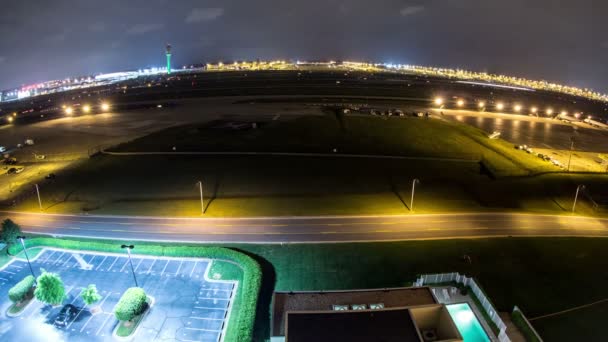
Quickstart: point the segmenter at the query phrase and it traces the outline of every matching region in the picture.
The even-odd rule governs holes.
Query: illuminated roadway
[[[174,218],[114,216],[72,215],[37,214],[33,213],[0,212],[0,218],[9,217],[20,225],[25,232],[61,236],[72,236],[136,240],[154,240],[192,242],[263,243],[300,243],[377,241],[521,236],[569,236],[608,237],[608,218],[530,214],[504,213],[422,214],[395,216],[295,217],[244,218]]]

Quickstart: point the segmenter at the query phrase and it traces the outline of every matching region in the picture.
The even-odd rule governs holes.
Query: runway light
[[[485,103],[484,101],[480,101],[478,104],[479,109],[480,108],[484,108],[485,107]]]
[[[537,113],[538,109],[535,107],[532,107],[530,110],[532,111],[530,112],[534,114]]]
[[[522,108],[522,106],[518,104],[517,103],[514,107],[514,109],[516,112],[520,112]]]
[[[499,110],[503,110],[504,108],[504,104],[500,102],[496,104],[496,109]]]
[[[68,115],[72,115],[73,113],[73,108],[71,107],[66,107],[65,109],[65,113]]]
[[[102,111],[108,111],[110,107],[108,103],[102,103],[101,106]]]
[[[459,107],[463,107],[465,103],[465,101],[461,99],[460,98],[457,102],[457,106]]]
[[[88,105],[84,105],[83,108],[82,107],[84,113],[89,113],[91,109],[92,108]]]
[[[443,99],[439,97],[436,97],[434,101],[435,105],[441,106],[443,103]]]
[[[553,114],[553,110],[552,108],[548,108],[546,111],[547,116],[548,115],[552,115]]]

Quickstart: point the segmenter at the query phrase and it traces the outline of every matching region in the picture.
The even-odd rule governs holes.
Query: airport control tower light
[[[167,68],[167,74],[171,74],[171,46],[172,45],[168,44],[166,46],[166,50]]]

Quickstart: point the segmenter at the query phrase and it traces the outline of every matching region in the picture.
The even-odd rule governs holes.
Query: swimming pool
[[[489,342],[490,340],[484,330],[468,303],[462,303],[460,304],[454,304],[446,305],[447,309],[450,314],[463,338],[464,342]]]

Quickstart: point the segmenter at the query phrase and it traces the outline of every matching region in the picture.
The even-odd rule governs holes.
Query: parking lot
[[[37,276],[42,269],[59,274],[65,284],[67,296],[63,304],[73,304],[80,310],[64,329],[53,326],[54,319],[62,306],[52,307],[37,301],[31,302],[19,317],[6,318],[6,310],[11,304],[5,294],[0,299],[1,313],[0,340],[10,341],[14,340],[33,341],[47,340],[60,341],[97,341],[116,340],[111,334],[118,323],[113,314],[113,308],[127,288],[135,286],[127,255],[89,252],[83,253],[57,249],[45,249],[32,260],[32,266]],[[223,341],[233,298],[237,289],[237,282],[212,280],[204,277],[212,260],[205,259],[140,256],[133,254],[132,260],[138,284],[156,301],[136,333],[136,340],[149,341],[169,340],[186,341]],[[0,293],[6,294],[11,287],[30,273],[27,261],[15,260],[0,270]],[[99,306],[101,310],[95,314],[91,313],[91,307],[85,306],[78,294],[89,284],[95,284],[103,298],[92,307]]]

